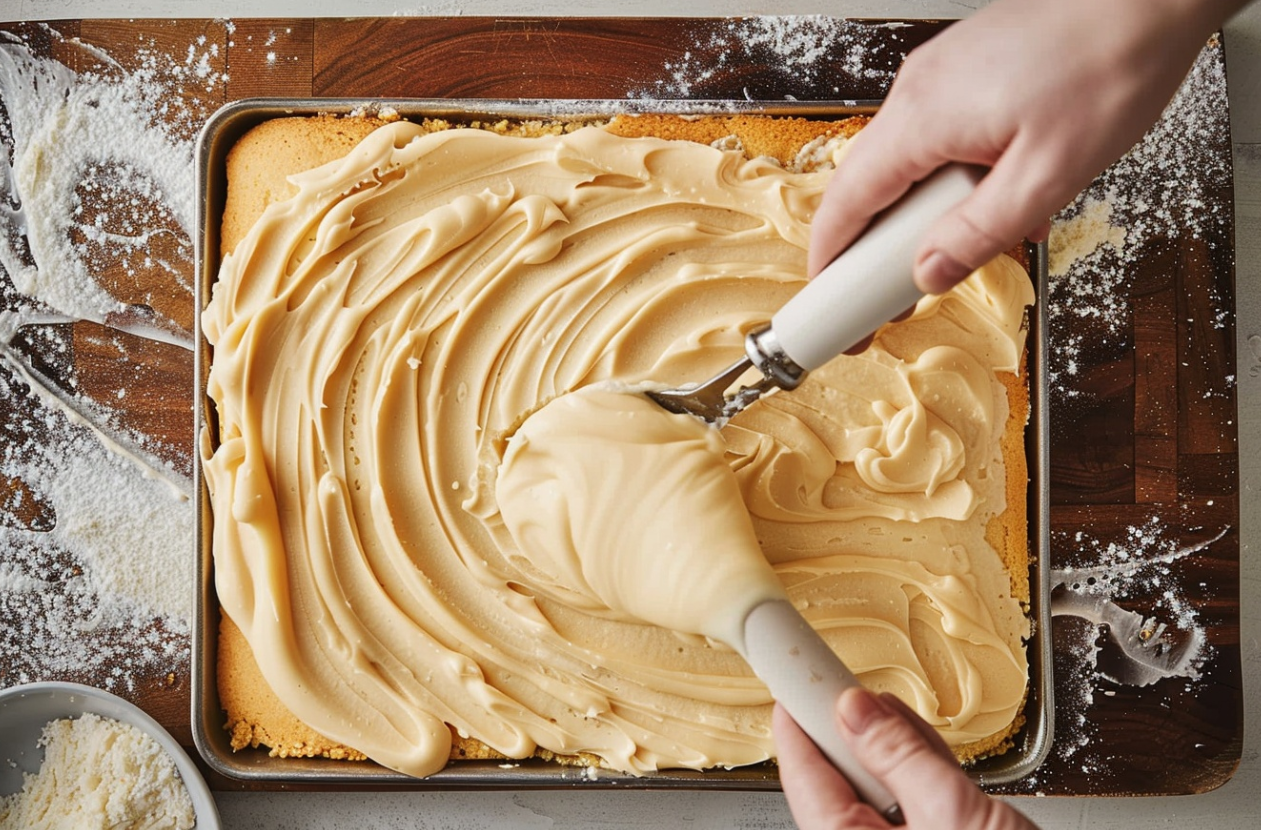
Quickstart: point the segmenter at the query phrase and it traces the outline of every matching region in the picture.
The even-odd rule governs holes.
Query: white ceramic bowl
[[[37,773],[43,760],[43,749],[37,745],[47,721],[65,718],[73,718],[90,713],[132,725],[154,738],[172,758],[189,793],[195,813],[197,830],[217,830],[221,827],[216,806],[204,779],[188,755],[159,723],[135,705],[113,694],[90,686],[60,682],[41,682],[0,689],[0,795],[9,795],[21,791],[24,772]]]

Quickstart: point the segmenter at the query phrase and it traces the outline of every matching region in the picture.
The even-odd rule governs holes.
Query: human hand
[[[893,695],[876,695],[863,688],[850,688],[840,695],[836,709],[838,729],[861,764],[886,786],[899,803],[909,829],[930,828],[938,830],[1036,830],[1036,826],[1008,804],[990,798],[968,778],[938,733]],[[773,717],[773,728],[778,751],[781,783],[795,821],[802,830],[826,829],[885,830],[891,826],[873,807],[859,800],[853,789],[783,709],[776,704]]]
[[[1026,236],[1038,242],[1049,234],[1049,217],[1070,202],[1096,175],[1130,148],[1161,113],[1210,35],[1244,0],[1062,0],[997,0],[909,53],[881,109],[854,140],[837,169],[815,217],[809,254],[809,274],[815,275],[860,234],[872,217],[939,166],[954,160],[992,168],[973,194],[933,225],[916,254],[915,279],[921,290],[938,294]]]

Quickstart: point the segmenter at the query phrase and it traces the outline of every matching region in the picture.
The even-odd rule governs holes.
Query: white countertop
[[[794,826],[781,794],[600,791],[572,792],[374,793],[220,793],[218,800],[225,828],[482,828],[687,827],[696,830],[733,827],[789,828]],[[1227,25],[1225,38],[1235,162],[1238,309],[1237,326],[1241,524],[1242,658],[1245,689],[1245,723],[1261,721],[1261,569],[1257,487],[1261,487],[1261,375],[1248,370],[1261,364],[1247,340],[1261,335],[1261,106],[1261,4],[1255,4]],[[451,15],[574,15],[719,16],[769,14],[828,14],[856,17],[963,17],[984,4],[981,0],[821,0],[692,0],[688,4],[658,0],[627,5],[608,0],[519,0],[511,5],[493,0],[367,0],[339,3],[328,0],[0,0],[0,20],[85,18]],[[1045,828],[1086,827],[1261,828],[1261,743],[1254,728],[1246,730],[1242,760],[1235,776],[1218,790],[1199,796],[1148,798],[1019,798],[1016,805]]]

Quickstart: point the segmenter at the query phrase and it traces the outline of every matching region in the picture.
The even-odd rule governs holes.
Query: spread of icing
[[[203,435],[202,462],[211,499],[215,582],[221,605],[246,635],[269,684],[292,711],[316,730],[400,771],[425,776],[446,764],[453,729],[508,755],[589,752],[621,771],[743,765],[772,756],[768,693],[723,639],[724,584],[786,594],[867,685],[900,694],[955,744],[985,737],[1011,723],[1025,694],[1028,623],[984,528],[1006,506],[1000,437],[1009,408],[996,372],[1017,370],[1032,287],[1021,267],[1001,256],[948,295],[924,300],[910,319],[882,328],[872,348],[814,371],[800,388],[758,401],[718,432],[689,423],[681,435],[656,413],[630,419],[572,391],[610,382],[679,384],[710,377],[742,353],[744,332],[768,318],[802,283],[809,223],[829,172],[787,173],[774,163],[687,142],[618,138],[592,126],[560,137],[514,138],[465,129],[431,133],[402,122],[379,128],[345,158],[292,178],[298,194],[270,207],[225,260],[201,324],[214,356],[207,380],[217,431]],[[627,542],[650,511],[669,510],[690,537],[713,545],[714,567],[698,574],[661,557],[593,562],[560,549],[547,486],[585,488],[567,496],[572,529]],[[611,441],[569,448],[567,435],[533,430],[530,417],[567,398],[657,460],[617,469]],[[716,490],[696,489],[691,474],[718,457],[733,471]],[[500,505],[538,535],[539,545],[516,546]],[[549,453],[582,458],[563,475],[546,459]],[[501,464],[518,466],[520,485],[500,486]]]
[[[745,615],[761,602],[786,597],[775,573],[763,555],[734,476],[724,457],[725,445],[717,430],[695,417],[667,412],[644,395],[597,383],[556,398],[528,417],[510,439],[496,482],[497,505],[519,553],[524,582],[572,607],[619,616],[630,622],[648,622],[677,632],[704,635],[741,650]],[[688,601],[669,601],[673,593]]]

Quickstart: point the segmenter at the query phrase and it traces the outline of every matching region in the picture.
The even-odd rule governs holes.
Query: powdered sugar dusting
[[[193,609],[193,511],[188,480],[192,449],[129,428],[121,414],[128,405],[126,377],[144,371],[134,360],[147,341],[191,348],[193,187],[193,139],[211,108],[205,97],[227,81],[218,44],[200,36],[175,53],[144,37],[123,61],[43,27],[38,35],[80,55],[87,68],[77,73],[14,35],[0,34],[0,135],[6,148],[0,159],[0,373],[0,652],[0,686],[40,679],[69,679],[120,690],[186,673]],[[84,347],[115,357],[118,388],[110,400],[84,386],[75,363]]]
[[[0,680],[6,684],[49,678],[88,679],[107,688],[133,688],[137,681],[177,672],[186,662],[192,612],[191,563],[191,517],[188,503],[175,500],[158,481],[139,479],[125,461],[108,452],[85,432],[61,421],[56,413],[44,412],[46,443],[7,447],[0,464],[3,475],[24,481],[56,517],[48,531],[0,527],[0,664],[6,669]],[[0,399],[10,405],[17,390],[4,381]]]
[[[1089,405],[1090,387],[1084,385],[1080,367],[1097,360],[1100,347],[1112,355],[1125,355],[1131,335],[1131,294],[1138,280],[1166,281],[1171,275],[1150,272],[1164,261],[1177,263],[1187,250],[1230,256],[1218,246],[1230,246],[1231,206],[1222,196],[1231,186],[1227,92],[1221,43],[1214,39],[1204,48],[1188,76],[1160,118],[1139,143],[1055,218],[1049,243],[1048,300],[1051,406],[1073,407],[1073,397]],[[1161,683],[1153,694],[1166,702],[1195,695],[1205,666],[1215,658],[1203,618],[1206,584],[1190,585],[1186,576],[1200,553],[1227,533],[1229,528],[1200,529],[1197,541],[1182,540],[1166,505],[1128,526],[1121,538],[1101,538],[1086,524],[1076,531],[1053,533],[1052,544],[1060,568],[1051,573],[1055,642],[1056,734],[1053,752],[1059,759],[1020,782],[1021,791],[1057,790],[1055,769],[1073,769],[1090,775],[1092,788],[1108,792],[1119,760],[1108,752],[1096,710],[1116,697],[1136,695],[1139,688]],[[1224,297],[1209,297],[1209,305],[1218,310],[1209,324],[1227,326],[1231,307]]]
[[[0,234],[0,260],[18,292],[73,317],[98,321],[125,310],[125,305],[102,286],[98,276],[119,263],[134,276],[139,268],[157,266],[192,295],[185,273],[191,260],[190,232],[193,224],[194,192],[189,185],[192,166],[192,139],[205,114],[186,99],[169,91],[201,61],[192,53],[182,62],[160,63],[150,44],[139,47],[140,70],[125,73],[114,63],[101,72],[77,75],[56,61],[36,58],[19,42],[0,44],[0,78],[8,114],[6,142],[12,146],[12,165],[0,161],[0,177],[14,211]],[[157,238],[173,240],[172,250],[163,252],[173,261],[153,261]],[[191,72],[199,85],[204,80]]]
[[[1214,652],[1208,642],[1199,606],[1205,598],[1193,596],[1181,568],[1227,534],[1226,527],[1207,539],[1187,544],[1175,538],[1166,519],[1156,514],[1126,528],[1121,538],[1101,539],[1087,530],[1054,532],[1051,544],[1069,564],[1051,572],[1052,612],[1055,616],[1054,674],[1056,681],[1056,724],[1053,754],[1090,776],[1101,792],[1110,788],[1105,779],[1115,773],[1116,765],[1096,741],[1099,730],[1091,712],[1102,700],[1126,693],[1126,689],[1164,681],[1184,682],[1188,693]],[[1054,770],[1048,766],[1020,781],[1020,791],[1039,793],[1053,784]]]
[[[1158,246],[1176,244],[1177,240],[1201,240],[1211,252],[1222,238],[1228,242],[1232,208],[1217,195],[1232,182],[1230,158],[1218,151],[1229,131],[1225,70],[1219,41],[1207,45],[1159,120],[1131,151],[1097,178],[1095,182],[1057,216],[1052,226],[1049,306],[1051,357],[1048,374],[1054,392],[1070,397],[1082,394],[1073,382],[1084,350],[1092,344],[1088,338],[1104,338],[1118,344],[1128,338],[1129,292],[1138,264]],[[1220,314],[1214,325],[1226,325]]]
[[[1226,531],[1222,530],[1207,542],[1184,545],[1168,537],[1169,527],[1159,516],[1152,515],[1143,523],[1128,526],[1122,540],[1103,541],[1092,537],[1085,531],[1076,531],[1064,545],[1079,551],[1076,557],[1089,563],[1052,571],[1052,579],[1088,593],[1116,599],[1126,599],[1133,595],[1159,595],[1157,606],[1171,614],[1171,621],[1180,628],[1188,630],[1197,625],[1198,614],[1189,603],[1173,597],[1173,589],[1167,586],[1173,567],[1179,562],[1203,550],[1210,544],[1222,538]]]
[[[838,69],[849,77],[889,84],[906,53],[900,49],[896,23],[890,34],[890,24],[868,23],[821,15],[767,16],[727,19],[714,31],[698,40],[695,50],[686,52],[677,60],[665,63],[663,67],[664,76],[647,87],[633,92],[631,98],[692,98],[706,82],[739,64],[763,66],[804,87],[818,87],[825,73],[837,74]],[[839,77],[831,90],[839,95],[842,89]]]
[[[270,67],[298,64],[302,58],[295,52],[293,27],[284,26],[269,29],[261,38],[256,38],[254,34],[245,34],[238,39],[234,37],[229,41],[228,45],[243,55],[262,54],[264,62]],[[235,36],[235,30],[230,27],[229,33]]]
[[[398,17],[449,16],[453,17],[464,15],[463,6],[456,2],[439,2],[396,10],[392,12],[392,16]]]
[[[1055,226],[1049,242],[1049,275],[1054,278],[1066,277],[1076,263],[1103,253],[1109,248],[1113,254],[1124,250],[1126,238],[1125,228],[1112,223],[1113,201],[1109,198],[1087,198],[1082,201],[1079,213],[1061,220]]]

